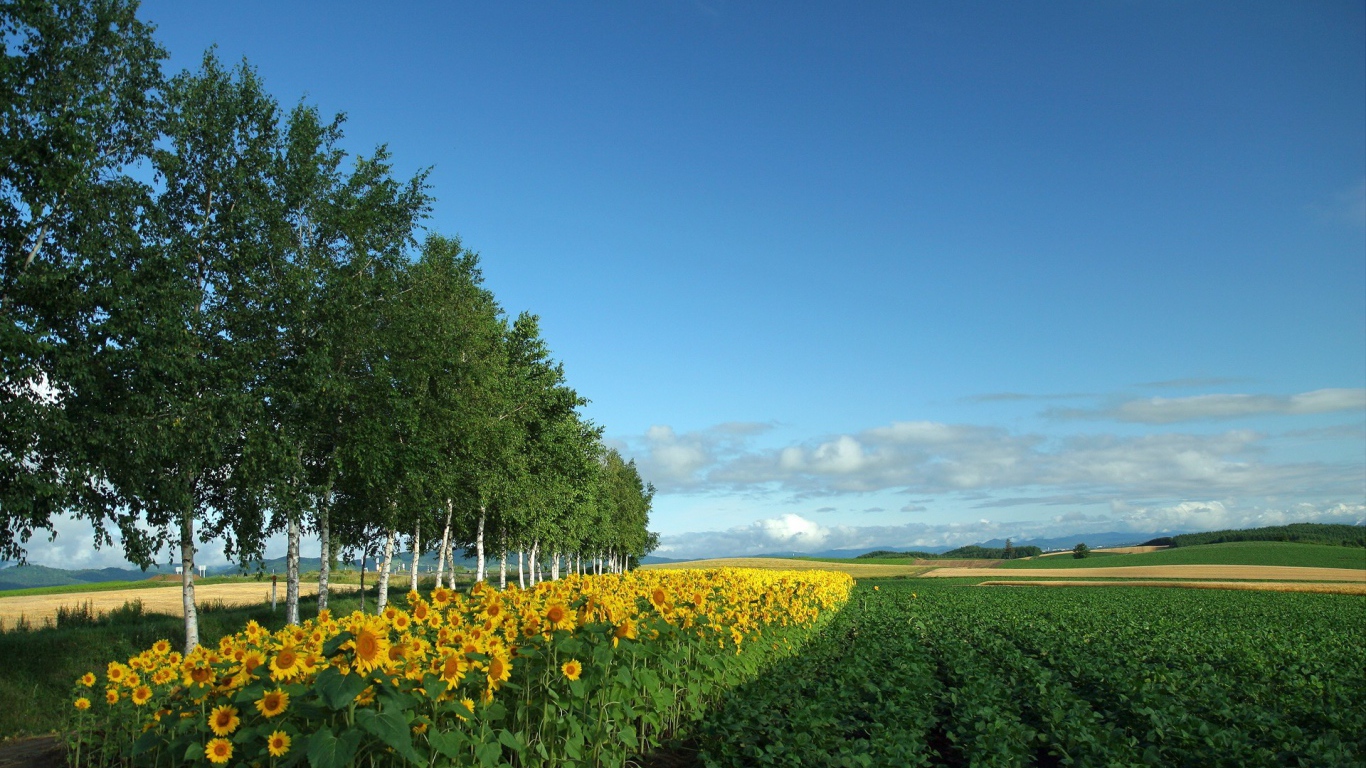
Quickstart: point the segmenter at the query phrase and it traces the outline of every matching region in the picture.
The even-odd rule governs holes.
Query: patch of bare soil
[[[1193,588],[1198,589],[1221,589],[1366,595],[1366,583],[1339,582],[1335,583],[1291,582],[1231,582],[1209,581],[1128,581],[1124,580],[1106,581],[1082,580],[1036,581],[1003,580],[981,582],[977,586],[997,587],[1002,586],[1064,587],[1069,586],[1102,587],[1127,586]]]
[[[1281,566],[1225,565],[1200,564],[1196,565],[1170,565],[1034,569],[1011,571],[1023,578],[1055,577],[1076,579],[1101,577],[1119,579],[1129,578],[1182,579],[1241,579],[1271,581],[1292,581],[1355,582],[1366,584],[1366,571],[1358,569]],[[922,574],[926,577],[997,577],[1003,574],[1002,570],[982,568],[940,568]]]
[[[23,738],[0,742],[0,768],[63,768],[66,764],[65,749],[57,736],[44,736]]]
[[[0,622],[4,626],[13,626],[22,617],[36,628],[48,621],[54,621],[59,607],[76,608],[88,603],[93,614],[107,613],[135,600],[142,601],[144,612],[184,616],[181,586],[174,586],[93,592],[78,592],[48,595],[18,596],[0,598]],[[200,605],[221,602],[228,606],[235,606],[268,603],[270,599],[270,582],[252,582],[248,583],[199,585],[195,587],[196,603]],[[317,583],[304,583],[300,585],[301,596],[316,594]],[[283,605],[285,594],[285,584],[278,585],[277,600]],[[331,590],[339,592],[355,588],[346,585],[331,585]]]

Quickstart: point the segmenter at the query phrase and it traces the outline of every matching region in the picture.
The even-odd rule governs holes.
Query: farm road
[[[183,607],[180,584],[171,586],[91,592],[78,592],[48,595],[0,597],[0,621],[6,627],[13,627],[21,615],[35,627],[41,627],[46,620],[54,621],[58,608],[64,606],[73,607],[89,603],[94,613],[106,613],[134,600],[142,600],[144,612],[183,616]],[[270,597],[270,586],[268,582],[196,585],[196,602],[200,605],[220,601],[229,606],[269,603]],[[318,589],[316,583],[302,583],[300,587],[301,595],[314,595]],[[354,590],[357,585],[334,584],[329,588],[334,592]],[[286,586],[281,582],[278,589],[278,598],[282,611]]]
[[[924,574],[925,577],[1003,577],[1007,575],[1028,578],[1056,577],[1076,579],[1081,578],[1156,578],[1179,579],[1228,579],[1282,581],[1336,581],[1366,583],[1366,571],[1356,569],[1282,566],[1228,565],[1199,564],[1195,565],[1167,565],[1078,568],[1005,570],[990,568],[939,568]]]

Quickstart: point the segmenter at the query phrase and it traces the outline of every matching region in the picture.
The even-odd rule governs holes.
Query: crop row
[[[1336,766],[1366,763],[1366,668],[1360,662],[1366,642],[1366,603],[1351,596],[1198,590],[982,588],[914,580],[859,587],[846,609],[799,656],[782,660],[773,671],[750,683],[699,726],[703,761],[707,766],[1058,765]]]
[[[90,672],[76,684],[72,754],[76,765],[242,764],[323,768],[356,764],[468,765],[472,766],[621,765],[711,708],[722,693],[753,677],[772,660],[793,654],[846,600],[853,582],[844,574],[715,570],[641,572],[543,582],[531,590],[475,588],[469,598],[440,588],[426,598],[410,592],[406,610],[391,606],[383,615],[328,616],[271,633],[254,624],[212,648],[201,646],[182,656],[164,640],[125,662],[111,662],[101,675]]]

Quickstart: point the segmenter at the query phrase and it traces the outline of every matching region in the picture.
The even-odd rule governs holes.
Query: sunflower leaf
[[[354,639],[353,634],[347,631],[344,631],[339,634],[328,641],[323,648],[323,656],[330,657],[338,653],[342,645]]]
[[[358,675],[342,675],[336,668],[328,667],[318,674],[315,685],[319,696],[328,707],[334,710],[344,709],[366,688],[366,682],[364,678]]]
[[[414,749],[407,718],[401,710],[391,709],[378,713],[369,709],[363,709],[356,712],[356,722],[361,728],[375,736],[402,756],[413,763],[420,764],[425,763]]]

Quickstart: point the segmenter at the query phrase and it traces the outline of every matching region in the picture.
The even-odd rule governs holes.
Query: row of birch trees
[[[342,150],[343,123],[304,103],[284,110],[249,65],[225,66],[209,51],[197,70],[163,76],[164,53],[130,0],[16,0],[0,2],[0,540],[0,559],[22,560],[31,536],[52,533],[63,515],[91,522],[97,545],[116,545],[144,568],[171,551],[182,566],[187,649],[198,643],[193,579],[198,546],[223,541],[229,558],[244,564],[261,559],[268,539],[283,532],[288,543],[286,611],[298,622],[299,550],[305,535],[320,540],[319,608],[327,606],[330,563],[339,552],[378,559],[379,601],[384,601],[396,550],[436,553],[443,580],[459,552],[476,556],[480,580],[495,559],[503,586],[514,558],[521,584],[574,571],[623,570],[655,546],[647,525],[653,490],[579,412],[586,400],[568,385],[532,314],[508,317],[483,283],[478,257],[454,238],[422,232],[433,203],[424,175],[399,177],[384,147],[357,157]]]

